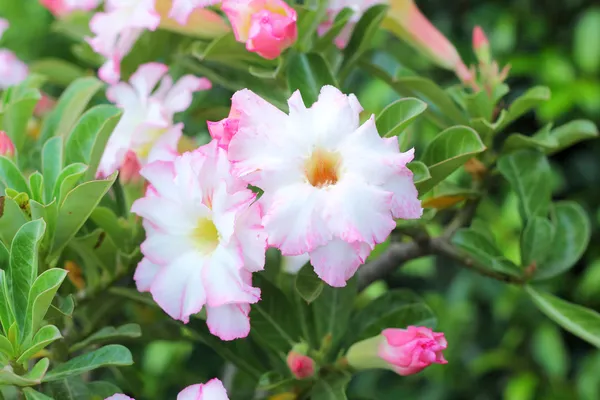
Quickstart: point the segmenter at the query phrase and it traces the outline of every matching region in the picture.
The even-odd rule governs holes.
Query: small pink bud
[[[47,95],[43,93],[40,99],[36,105],[34,109],[34,115],[38,117],[42,117],[52,110],[56,104],[56,100]]]
[[[236,39],[240,42],[245,43],[248,50],[257,53],[266,59],[274,59],[297,40],[297,12],[282,0],[224,0],[222,8],[232,25]]]
[[[426,327],[409,326],[405,329],[392,328],[383,330],[381,335],[355,343],[348,351],[347,358],[349,365],[356,369],[382,368],[392,370],[401,375],[405,376],[417,373],[433,363],[442,364],[448,363],[443,356],[442,352],[448,345],[443,333],[437,333]]]
[[[476,26],[473,31],[473,49],[479,61],[483,64],[489,64],[491,59],[489,42],[483,30],[480,26]]]
[[[14,157],[15,151],[15,147],[12,141],[8,135],[3,131],[0,131],[0,156],[4,156],[10,158]]]
[[[120,179],[123,184],[135,184],[139,182],[142,178],[140,174],[141,165],[134,151],[129,150],[126,154],[122,165],[120,169]]]
[[[296,379],[305,379],[311,377],[315,374],[315,363],[313,359],[296,351],[291,350],[287,357],[287,364],[290,370]]]
[[[216,122],[207,121],[207,123],[209,132],[213,139],[217,140],[219,146],[226,150],[228,149],[229,143],[234,135],[237,133],[239,125],[240,112],[232,106],[228,117]]]

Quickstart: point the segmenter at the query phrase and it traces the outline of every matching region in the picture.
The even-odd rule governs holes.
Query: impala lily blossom
[[[188,387],[178,394],[177,400],[229,400],[226,390],[220,380],[215,378],[206,383],[193,385]]]
[[[405,165],[413,159],[413,150],[403,153],[399,152],[397,138],[383,139],[378,135],[373,116],[360,127],[359,116],[362,108],[354,95],[344,95],[334,87],[324,86],[317,102],[309,108],[305,107],[299,92],[295,92],[288,102],[290,111],[287,115],[247,89],[234,93],[231,107],[239,112],[238,128],[228,144],[229,159],[234,163],[234,172],[247,182],[264,190],[261,201],[265,209],[264,225],[267,232],[269,245],[280,249],[284,256],[293,256],[308,253],[316,272],[324,281],[333,286],[343,286],[365,260],[376,244],[384,241],[396,225],[394,218],[411,219],[421,217],[422,210],[412,178],[413,174]]]
[[[273,59],[279,56],[284,50],[292,45],[297,39],[297,12],[282,0],[223,0],[222,8],[232,25],[236,39],[240,42],[245,43],[248,51],[255,52],[265,58]]]
[[[167,73],[169,67],[158,63],[149,63],[141,66],[131,77],[129,83],[122,82],[108,88],[106,94],[108,99],[123,109],[123,115],[109,140],[99,165],[98,176],[105,177],[121,167],[128,156],[131,165],[131,151],[135,155],[140,166],[147,164],[150,160],[171,159],[178,155],[177,144],[181,136],[182,124],[173,125],[173,117],[175,113],[183,111],[191,104],[193,92],[210,88],[210,83],[207,79],[186,75],[173,84],[173,80]]]
[[[225,151],[214,141],[191,152],[185,153],[172,161],[156,161],[142,168],[141,174],[150,184],[145,197],[135,202],[131,210],[144,219],[147,238],[140,248],[145,257],[139,265],[134,276],[140,291],[150,291],[158,304],[173,318],[188,323],[190,315],[200,312],[207,305],[207,323],[210,331],[225,341],[247,336],[250,328],[248,318],[251,304],[260,300],[260,289],[251,286],[251,273],[263,269],[265,260],[266,236],[261,225],[262,211],[260,203],[254,203],[255,195],[247,188],[245,183],[231,174],[231,167]]]
[[[58,17],[63,16],[77,10],[88,11],[95,9],[100,4],[101,0],[40,0],[40,3],[45,7],[53,14]]]
[[[28,69],[27,65],[17,58],[17,57],[12,51],[5,49],[0,49],[0,89],[4,89],[22,82],[28,76]],[[9,28],[9,24],[7,20],[0,18],[0,38],[2,37],[5,31]]]
[[[154,0],[105,0],[105,12],[96,13],[90,22],[90,29],[96,36],[87,39],[93,50],[106,58],[106,63],[100,68],[99,73],[100,78],[108,83],[113,84],[118,83],[120,76],[120,62],[129,52],[139,37],[146,29],[152,31],[156,29],[160,22],[160,17],[154,7]]]

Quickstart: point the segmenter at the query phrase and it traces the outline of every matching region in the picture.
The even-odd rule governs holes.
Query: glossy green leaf
[[[575,335],[600,348],[600,314],[595,311],[582,306],[571,303],[561,299],[551,294],[537,290],[529,285],[526,290],[537,307],[548,317],[565,329]]]
[[[14,321],[14,317],[12,309],[12,299],[9,293],[8,288],[8,283],[6,279],[6,273],[4,269],[0,269],[0,320],[3,330],[4,334],[7,335],[10,327]],[[5,247],[0,241],[0,250]],[[7,267],[7,263],[4,263],[3,267]]]
[[[70,347],[69,351],[72,353],[84,348],[92,344],[103,343],[116,340],[136,338],[141,336],[141,327],[137,324],[132,323],[123,325],[117,328],[110,326],[102,328],[82,341],[77,343]]]
[[[544,102],[550,99],[551,93],[547,87],[542,86],[538,86],[528,90],[528,91],[514,101],[510,106],[506,112],[503,119],[497,128],[498,131],[509,125],[509,124],[528,112],[532,110]]]
[[[376,119],[376,125],[380,136],[387,138],[397,136],[403,132],[413,121],[427,109],[427,104],[420,100],[413,98],[404,98],[396,101],[385,108]]]
[[[427,165],[431,178],[423,181],[416,187],[421,195],[427,192],[470,159],[479,153],[483,152],[486,148],[477,134],[473,129],[462,126],[456,126],[447,129],[440,133],[430,142],[425,151],[421,161]]]
[[[558,141],[551,133],[552,124],[548,124],[538,132],[532,136],[528,136],[517,133],[511,134],[504,143],[503,150],[505,153],[516,150],[526,148],[539,149],[547,153],[552,150],[557,148],[558,144]]]
[[[67,165],[61,172],[57,178],[54,190],[51,199],[56,199],[59,204],[69,191],[73,189],[80,180],[87,170],[87,165],[80,163],[74,163],[76,164]]]
[[[423,300],[413,292],[409,290],[392,290],[375,299],[354,315],[350,323],[350,327],[355,327],[348,333],[345,343],[349,345],[360,340],[379,335],[381,331],[387,328],[405,328],[410,325],[421,326],[434,327],[437,321],[435,316],[431,310]]]
[[[11,243],[16,233],[28,220],[25,213],[15,201],[14,199],[0,195],[0,239],[8,245]]]
[[[538,280],[550,278],[565,272],[574,266],[582,256],[589,243],[591,235],[591,225],[586,212],[580,205],[574,202],[565,201],[554,204],[551,213],[555,234],[552,242],[548,250],[548,254],[545,262],[538,266],[534,279]]]
[[[334,372],[318,380],[311,391],[311,400],[347,400],[346,389],[351,377],[350,373],[340,372]]]
[[[429,179],[431,179],[431,175],[427,166],[423,163],[419,161],[413,161],[406,166],[413,172],[413,181],[416,185]]]
[[[3,353],[6,357],[11,358],[12,358],[14,353],[14,349],[12,344],[5,336],[1,335],[0,336],[0,353]]]
[[[322,87],[326,85],[338,86],[335,78],[325,60],[318,54],[314,53],[304,54],[297,53],[289,57],[287,79],[290,92],[294,92],[298,88],[306,105],[310,107],[317,99]]]
[[[551,137],[556,140],[557,144],[555,148],[546,150],[546,154],[552,154],[569,147],[581,141],[596,138],[599,134],[597,126],[592,121],[586,120],[575,120],[567,123],[554,129],[549,133]]]
[[[308,303],[313,302],[321,293],[325,283],[318,277],[314,271],[314,268],[308,263],[300,269],[295,278],[295,288],[299,295]]]
[[[8,289],[11,296],[14,313],[19,330],[22,334],[25,324],[28,298],[30,290],[37,275],[38,271],[38,247],[45,230],[45,224],[43,220],[38,219],[27,223],[21,227],[15,236],[12,243],[10,253],[10,264],[7,274]]]
[[[6,188],[14,189],[18,192],[23,192],[29,195],[30,193],[28,184],[16,165],[9,159],[3,156],[0,156],[0,194],[4,194]]]
[[[28,387],[23,389],[23,392],[25,396],[25,400],[56,400],[31,388]]]
[[[52,196],[59,176],[64,167],[64,153],[63,138],[59,136],[58,137],[54,137],[46,141],[42,150],[42,169],[45,186],[45,201],[48,203],[52,201]]]
[[[298,18],[297,28],[298,32],[298,38],[295,44],[295,47],[304,53],[309,51],[311,47],[313,37],[321,22],[326,18],[327,10],[327,2],[316,1],[312,3],[309,1],[303,3],[303,6],[297,6]]]
[[[95,381],[87,383],[87,386],[92,395],[97,396],[101,399],[105,399],[109,397],[122,392],[120,388],[112,383],[107,381]]]
[[[539,151],[522,149],[503,156],[498,161],[498,170],[509,182],[519,198],[521,215],[524,219],[528,219],[534,216],[546,217],[548,213],[551,197],[552,183],[550,166],[545,155]]]
[[[520,269],[506,258],[495,242],[491,241],[489,237],[476,230],[469,228],[461,228],[452,236],[452,243],[465,253],[477,261],[491,270],[517,277],[521,275]]]
[[[99,206],[95,208],[90,216],[91,220],[110,236],[113,241],[121,248],[125,248],[126,244],[131,241],[130,233],[127,228],[127,223],[123,218],[119,218],[111,209]]]
[[[46,231],[42,243],[41,248],[45,251],[49,249],[54,237],[58,215],[58,210],[57,201],[53,200],[49,205],[43,205],[33,200],[29,200],[29,204],[31,212],[31,218],[36,219],[43,218],[46,223]]]
[[[548,256],[548,253],[552,246],[555,230],[554,226],[547,218],[535,216],[528,220],[521,236],[521,265],[526,267],[535,263],[536,268],[544,262]]]
[[[38,90],[31,88],[22,88],[22,93],[16,95],[0,112],[1,130],[5,130],[13,142],[18,151],[22,151],[27,135],[28,123],[32,116],[36,105],[41,97]]]
[[[214,61],[231,66],[242,68],[246,68],[250,65],[266,66],[271,65],[276,65],[276,61],[266,59],[253,52],[247,51],[244,44],[237,41],[233,33],[229,32],[213,40],[207,46],[202,42],[195,42],[191,47],[191,52],[193,56],[202,61]]]
[[[354,302],[357,295],[357,280],[356,276],[348,281],[345,287],[333,287],[325,285],[321,294],[312,304],[313,315],[314,319],[314,328],[319,342],[328,335],[331,335],[331,343],[335,347],[348,331],[348,326]]]
[[[85,178],[87,181],[93,179],[98,167],[101,158],[109,138],[120,120],[122,113],[117,107],[110,105],[99,105],[92,108],[83,114],[68,137],[65,148],[66,164],[79,163],[87,164],[88,168]]]
[[[25,322],[22,334],[23,337],[28,338],[30,334],[37,332],[58,289],[64,280],[67,274],[66,270],[59,268],[54,268],[45,271],[36,278],[29,293],[27,310]]]
[[[72,376],[81,374],[87,371],[93,370],[97,368],[108,366],[127,366],[133,363],[131,352],[123,346],[119,345],[108,345],[94,351],[78,356],[64,363],[57,366],[45,375],[42,382],[48,382],[57,381]]]
[[[45,348],[53,342],[62,338],[62,336],[59,330],[56,326],[52,325],[46,325],[39,330],[35,335],[29,347],[21,354],[17,360],[17,363],[25,363],[32,357],[41,350]]]
[[[476,93],[472,94],[465,97],[465,107],[471,119],[472,118],[481,118],[487,121],[491,121],[494,110],[495,105],[486,90],[482,90]]]
[[[54,136],[65,136],[69,133],[95,93],[101,89],[104,85],[101,81],[94,77],[84,77],[76,80],[70,85],[67,88],[60,97],[53,111],[47,116],[42,127],[41,135],[42,141]]]
[[[53,251],[56,255],[59,253],[85,222],[103,197],[108,191],[116,179],[117,174],[115,173],[106,179],[86,182],[76,187],[67,194],[59,210],[56,233],[54,238]]]
[[[42,174],[38,170],[29,176],[29,185],[31,193],[31,199],[40,202],[44,202],[44,179]]]
[[[24,375],[18,375],[11,371],[6,369],[0,370],[0,386],[3,384],[19,386],[22,387],[38,385],[44,376],[49,366],[49,358],[44,358],[39,360],[29,372]]]

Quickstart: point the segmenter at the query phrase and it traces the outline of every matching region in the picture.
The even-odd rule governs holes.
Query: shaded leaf
[[[326,85],[338,86],[337,82],[325,60],[318,54],[314,53],[304,54],[296,53],[289,58],[287,78],[288,85],[291,92],[299,90],[306,105],[311,106],[317,99],[322,87]]]
[[[25,363],[37,353],[46,347],[53,342],[62,338],[61,334],[57,327],[53,325],[46,325],[39,330],[35,335],[32,341],[30,346],[21,354],[17,360],[17,363]]]
[[[541,86],[537,86],[530,89],[525,93],[514,101],[509,107],[500,123],[497,127],[498,131],[502,129],[521,116],[537,107],[542,103],[550,99],[551,93],[547,87]]]
[[[77,343],[70,347],[69,352],[75,352],[88,346],[94,344],[123,339],[126,338],[136,338],[141,336],[141,327],[137,324],[132,323],[123,325],[117,328],[110,326],[102,328],[82,341]]]
[[[59,268],[54,268],[45,271],[36,278],[30,290],[28,298],[28,303],[26,317],[22,333],[22,337],[28,338],[29,335],[37,331],[50,306],[55,295],[67,274],[67,271]]]
[[[347,399],[346,392],[346,388],[351,378],[350,374],[343,372],[335,372],[337,373],[332,373],[321,379],[319,379],[312,389],[311,394],[311,400],[343,400]]]
[[[314,327],[319,342],[328,335],[331,335],[331,341],[333,348],[338,343],[347,332],[350,318],[354,301],[357,295],[357,277],[355,276],[347,282],[346,287],[335,288],[328,285],[325,285],[321,294],[312,304],[313,315],[314,319]]]
[[[521,235],[521,265],[528,266],[533,263],[537,266],[543,263],[548,256],[548,252],[551,248],[555,231],[553,224],[547,218],[534,216],[527,223]]]
[[[323,289],[324,283],[316,274],[312,266],[309,262],[303,267],[301,268],[295,278],[295,288],[298,293],[306,302],[311,303],[320,295]]]
[[[4,194],[6,188],[12,189],[18,192],[26,193],[30,196],[30,191],[27,182],[21,173],[16,165],[9,159],[3,156],[0,156],[0,194]]]
[[[42,150],[42,169],[45,186],[45,199],[46,203],[50,203],[52,200],[52,196],[59,176],[63,168],[64,162],[63,143],[63,139],[60,137],[54,137],[46,141]]]
[[[376,125],[380,136],[387,138],[397,136],[403,132],[416,118],[426,110],[427,104],[420,100],[413,98],[403,98],[387,106],[376,119]]]

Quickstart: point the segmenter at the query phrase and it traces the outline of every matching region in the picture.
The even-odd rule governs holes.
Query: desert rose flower
[[[251,286],[251,272],[263,269],[265,260],[266,238],[261,223],[262,211],[259,203],[254,203],[255,195],[247,188],[245,183],[231,174],[226,152],[214,141],[191,152],[185,153],[172,161],[159,161],[148,164],[141,170],[141,174],[150,184],[145,197],[135,202],[131,210],[143,218],[147,236],[140,249],[145,257],[138,266],[134,278],[140,291],[149,291],[157,303],[173,318],[188,323],[190,315],[197,313],[207,305],[207,323],[211,332],[226,341],[246,336],[250,328],[248,320],[249,304],[257,302],[260,297],[260,290]]]
[[[367,9],[377,4],[386,3],[386,0],[333,0],[329,2],[327,10],[327,18],[318,28],[319,35],[324,35],[332,26],[336,16],[345,8],[350,8],[353,13],[348,22],[334,41],[337,47],[342,48],[346,47],[351,35],[352,30]]]
[[[9,158],[13,157],[15,152],[15,148],[13,143],[9,136],[4,131],[0,131],[0,156],[3,156]]]
[[[288,354],[286,361],[289,368],[293,375],[297,379],[305,379],[311,377],[315,374],[315,363],[313,359],[308,356],[292,350]]]
[[[160,17],[154,8],[154,0],[105,0],[105,12],[97,12],[90,22],[90,28],[95,37],[87,39],[93,50],[106,58],[106,63],[100,68],[99,75],[101,79],[111,84],[118,83],[120,76],[120,62],[131,49],[144,30],[155,30],[160,22]]]
[[[324,281],[333,286],[343,286],[365,260],[376,244],[384,241],[396,225],[394,218],[411,219],[421,217],[422,210],[412,178],[413,174],[405,165],[413,159],[413,150],[401,154],[396,138],[383,139],[378,135],[373,116],[360,127],[359,116],[362,108],[354,95],[345,95],[332,86],[324,86],[316,103],[306,109],[299,92],[295,92],[288,102],[290,111],[287,115],[252,92],[246,89],[235,93],[232,100],[232,108],[239,111],[238,131],[232,137],[228,147],[229,158],[234,164],[234,172],[249,183],[262,189],[264,193],[261,198],[265,211],[263,223],[267,232],[269,245],[280,249],[284,256],[293,256],[308,253],[316,272]]]
[[[150,160],[171,159],[177,155],[177,144],[181,136],[182,124],[173,125],[173,115],[188,108],[191,103],[193,92],[210,88],[210,82],[204,78],[198,78],[191,75],[184,76],[174,84],[172,78],[167,75],[168,67],[158,63],[149,63],[141,66],[131,77],[129,83],[121,82],[108,88],[106,94],[108,99],[123,109],[123,115],[108,142],[100,162],[97,176],[102,177],[108,176],[123,165],[129,151],[134,153],[140,166],[144,166]]]
[[[0,89],[4,89],[11,86],[16,85],[24,80],[28,74],[28,69],[27,65],[17,58],[17,57],[13,52],[6,49],[0,49]],[[0,38],[2,37],[5,31],[9,28],[9,24],[7,20],[0,18]]]
[[[355,343],[349,350],[347,354],[347,360],[350,366],[357,369],[383,368],[392,370],[403,376],[414,374],[434,363],[441,364],[446,364],[442,351],[446,349],[447,342],[443,333],[437,333],[426,327],[409,326],[405,329],[388,328],[382,331],[381,335]]]
[[[226,390],[220,380],[215,378],[206,383],[193,385],[188,387],[178,394],[177,400],[229,400]]]
[[[116,394],[104,399],[107,400],[136,400],[132,398],[123,394]]]
[[[222,9],[230,20],[236,38],[239,42],[246,43],[247,50],[257,53],[266,59],[274,59],[295,42],[297,37],[297,12],[282,0],[223,0]]]
[[[94,9],[100,4],[101,0],[40,0],[40,3],[45,7],[53,14],[58,17],[63,16],[77,10],[89,11]]]

